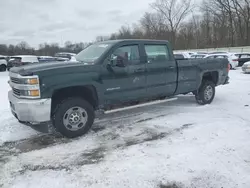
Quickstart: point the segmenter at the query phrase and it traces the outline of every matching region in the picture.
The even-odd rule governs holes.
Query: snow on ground
[[[27,127],[23,125],[18,123],[13,117],[13,116],[10,112],[8,97],[8,91],[10,90],[10,86],[8,84],[8,72],[0,72],[0,88],[1,86],[0,93],[0,145],[4,142],[8,141],[12,141],[26,138],[29,136],[37,134],[34,130],[28,129],[27,128]]]
[[[73,187],[108,187],[112,188],[139,187],[148,188],[174,184],[178,187],[215,188],[250,188],[250,182],[250,101],[250,75],[242,74],[240,70],[230,71],[231,80],[229,85],[218,87],[215,100],[211,105],[201,106],[196,104],[193,95],[179,96],[177,101],[111,114],[95,123],[92,131],[85,136],[72,140],[39,133],[30,128],[20,124],[12,116],[9,110],[7,98],[7,73],[0,73],[1,94],[0,119],[0,141],[2,145],[0,149],[0,187],[16,187],[20,188],[37,187]]]

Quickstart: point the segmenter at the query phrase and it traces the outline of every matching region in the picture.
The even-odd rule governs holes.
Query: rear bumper
[[[51,99],[32,99],[34,100],[28,99],[21,99],[17,98],[14,96],[12,91],[9,91],[8,96],[10,104],[12,114],[20,121],[25,122],[39,123],[46,122],[50,121],[51,103]]]

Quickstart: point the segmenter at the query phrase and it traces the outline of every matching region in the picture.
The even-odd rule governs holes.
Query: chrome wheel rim
[[[204,97],[206,101],[212,100],[211,99],[213,96],[213,90],[212,86],[208,85],[210,86],[207,86],[204,92]]]
[[[63,123],[66,129],[70,130],[71,131],[76,131],[83,128],[86,124],[88,119],[88,115],[86,111],[86,110],[81,107],[73,107],[69,109],[65,112],[65,113],[63,117]]]

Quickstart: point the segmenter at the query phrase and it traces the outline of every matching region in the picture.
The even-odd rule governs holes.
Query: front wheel
[[[57,131],[58,131],[64,136],[70,138],[74,138],[83,135],[88,132],[91,127],[93,124],[95,116],[94,109],[88,102],[83,99],[79,98],[69,98],[64,101],[60,104],[58,105],[52,118],[53,118],[53,124]]]
[[[202,105],[209,104],[213,101],[215,94],[215,85],[212,81],[208,81],[206,80],[202,82],[202,84],[199,89],[196,93],[195,97],[198,104]]]

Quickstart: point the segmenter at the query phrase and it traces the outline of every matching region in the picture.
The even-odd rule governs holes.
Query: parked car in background
[[[186,51],[184,52],[189,54],[189,56],[196,54],[196,52]]]
[[[235,69],[238,65],[238,57],[233,54],[225,53],[227,54],[220,53],[218,54],[210,54],[204,57],[205,58],[213,59],[218,58],[216,59],[221,58],[228,59],[228,60],[230,64],[230,69]]]
[[[212,52],[208,53],[208,55],[217,54],[230,54],[228,52],[224,51],[220,51],[216,52]]]
[[[206,54],[207,55],[209,53],[205,52],[199,51],[201,52],[196,52],[196,54]]]
[[[69,60],[67,61],[71,60],[72,57],[76,55],[75,53],[63,52],[59,52],[61,53],[57,53],[53,56],[56,57],[60,60],[64,60],[63,59],[66,61]]]
[[[205,54],[194,54],[196,55],[191,55],[191,57],[189,58],[194,59],[201,59],[205,57],[206,56],[208,55]]]
[[[246,62],[245,62],[242,67],[242,71],[245,73],[250,73],[250,61]]]
[[[56,60],[56,61],[63,62],[70,61],[68,58],[56,57],[55,56]]]
[[[238,57],[238,66],[243,66],[244,64],[245,63],[249,61],[250,61],[250,53],[234,53],[235,56]]]
[[[53,62],[57,61],[57,58],[56,57],[48,56],[39,56],[38,58],[39,62],[43,63],[46,62]]]
[[[0,72],[2,72],[6,71],[7,67],[7,63],[6,56],[0,56]]]
[[[188,59],[192,56],[187,52],[177,52],[179,53],[174,53],[174,56],[176,60]]]
[[[13,67],[16,67],[29,64],[35,63],[39,63],[38,57],[37,56],[29,55],[19,55],[17,56],[11,56],[7,64],[7,68],[8,70]]]

